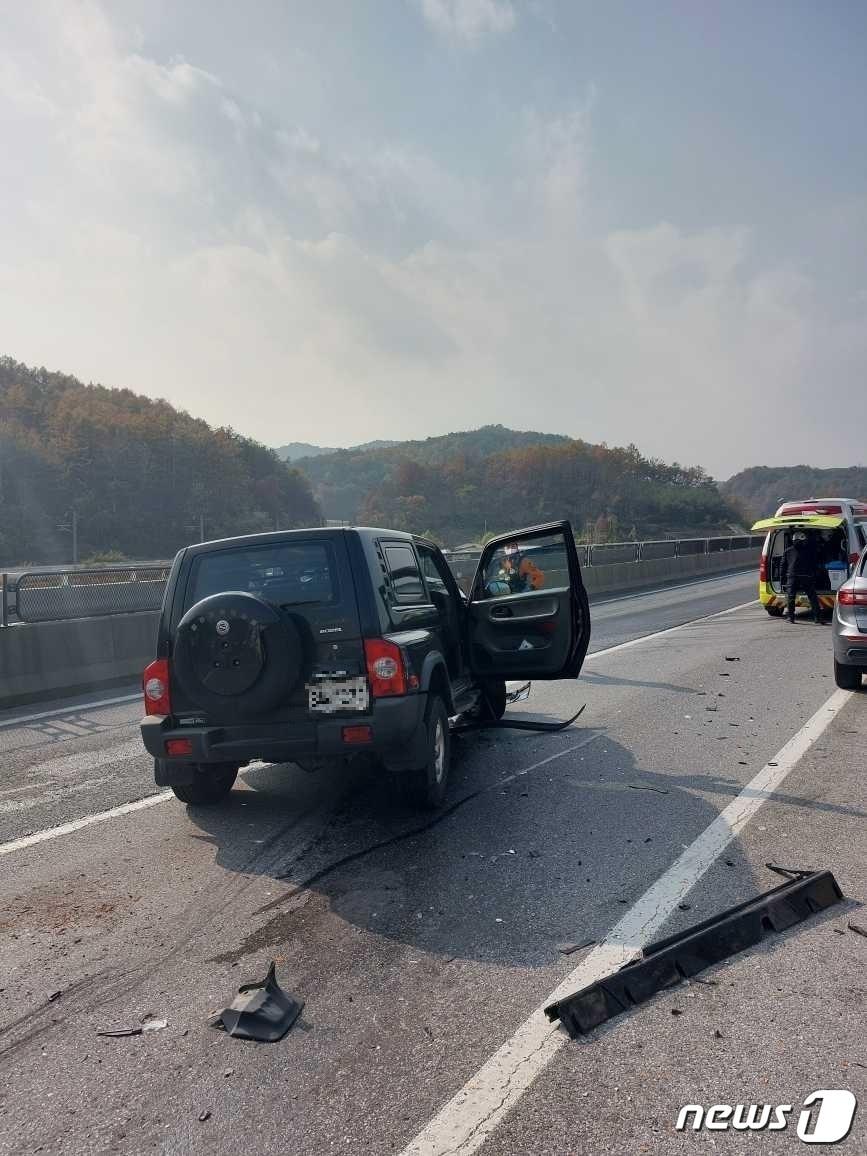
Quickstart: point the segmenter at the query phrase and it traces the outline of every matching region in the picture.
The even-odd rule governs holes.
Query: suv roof
[[[386,536],[390,538],[411,541],[420,537],[404,531],[382,528],[359,526],[348,527],[315,527],[263,532],[191,544],[185,549],[191,554],[203,552],[215,547],[237,548],[246,545],[261,545],[299,538],[309,538],[313,537],[331,539],[348,533],[370,538]]]

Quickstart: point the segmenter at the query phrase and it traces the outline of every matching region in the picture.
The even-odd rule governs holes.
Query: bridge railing
[[[0,574],[0,627],[16,622],[31,623],[159,610],[171,563],[158,563],[116,567],[79,568],[66,570],[31,571],[12,575]],[[644,561],[681,558],[760,548],[764,540],[762,535],[739,536],[615,543],[576,544],[581,567],[626,566]],[[479,554],[446,551],[446,557],[458,581],[466,588],[474,576]]]

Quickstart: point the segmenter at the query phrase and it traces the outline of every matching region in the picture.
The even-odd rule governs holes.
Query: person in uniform
[[[802,531],[795,531],[789,544],[784,551],[781,577],[786,589],[787,599],[787,612],[790,623],[794,623],[796,598],[799,592],[805,594],[809,601],[815,623],[820,623],[820,606],[816,588],[817,552],[814,545],[808,535]]]

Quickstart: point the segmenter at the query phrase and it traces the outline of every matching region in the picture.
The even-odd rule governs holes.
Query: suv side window
[[[416,555],[411,546],[402,544],[384,545],[384,552],[391,576],[393,588],[396,600],[401,603],[411,603],[426,602],[427,600]]]
[[[448,592],[447,580],[439,568],[437,555],[433,551],[423,545],[419,545],[418,550],[421,562],[421,569],[429,588],[440,589]]]
[[[535,537],[527,544],[515,540],[497,548],[488,561],[484,573],[482,597],[497,597],[518,594],[529,594],[543,589],[566,588],[570,583],[568,560],[562,534],[548,537]]]

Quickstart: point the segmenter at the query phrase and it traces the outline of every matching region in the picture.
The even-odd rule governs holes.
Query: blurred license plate
[[[369,694],[367,681],[364,676],[343,679],[319,679],[312,683],[307,684],[309,711],[320,713],[334,713],[340,711],[352,710],[365,711],[369,705]]]

